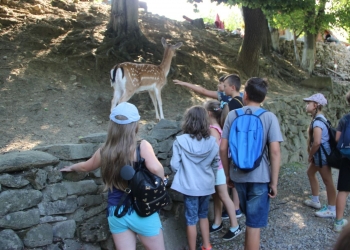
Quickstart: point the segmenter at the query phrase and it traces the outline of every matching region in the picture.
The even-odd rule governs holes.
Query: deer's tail
[[[121,65],[117,65],[111,70],[110,74],[111,73],[110,77],[111,83],[111,85],[115,84],[116,80],[122,80],[124,77],[124,71],[123,67],[119,66]]]

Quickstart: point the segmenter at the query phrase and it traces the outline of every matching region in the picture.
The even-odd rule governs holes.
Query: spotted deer
[[[170,67],[172,58],[175,54],[176,49],[182,46],[181,42],[174,45],[167,44],[165,39],[163,37],[161,41],[164,48],[165,49],[162,61],[160,65],[146,64],[142,64],[127,62],[121,63],[114,66],[110,73],[111,80],[111,85],[114,89],[114,94],[111,103],[111,110],[119,103],[128,101],[134,94],[143,91],[148,91],[154,105],[157,119],[164,119],[163,111],[162,107],[161,90],[166,83],[167,77]],[[157,102],[159,106],[160,118],[158,111]]]

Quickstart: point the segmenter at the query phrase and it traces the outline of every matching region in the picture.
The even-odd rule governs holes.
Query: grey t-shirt
[[[257,168],[250,172],[242,171],[231,164],[230,169],[230,177],[234,182],[243,183],[247,182],[262,183],[269,183],[271,174],[270,163],[268,157],[268,148],[264,146],[263,152],[263,156],[260,164]],[[282,142],[283,140],[282,134],[280,128],[277,117],[271,112],[264,112],[260,117],[262,124],[264,128],[264,139],[263,145],[273,142]],[[222,137],[223,138],[228,140],[229,135],[231,126],[233,122],[237,116],[235,110],[230,111],[226,119],[223,130]],[[249,107],[254,113],[259,107],[254,106],[247,106],[243,107],[244,113]]]
[[[329,141],[329,138],[328,129],[324,122],[317,120],[313,122],[313,128],[317,127],[321,128],[322,132],[321,137],[321,143],[324,143]],[[324,119],[325,121],[326,119],[323,114],[318,114],[315,118],[320,117]]]

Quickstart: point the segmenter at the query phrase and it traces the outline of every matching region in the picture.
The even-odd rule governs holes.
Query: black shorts
[[[337,188],[338,191],[343,191],[350,192],[350,160],[347,158],[343,158],[339,172]]]

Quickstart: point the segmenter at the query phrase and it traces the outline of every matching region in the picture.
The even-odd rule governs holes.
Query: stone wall
[[[326,68],[332,69],[341,74],[344,75],[344,79],[345,78],[350,76],[350,52],[344,44],[340,43],[336,43],[332,42],[333,43],[316,42],[316,64],[315,62],[316,69],[321,69],[328,73],[331,73],[326,71]],[[293,40],[289,41],[282,38],[280,41],[280,53],[289,60],[295,61],[295,58]],[[297,45],[299,52],[300,59],[302,58],[302,54],[303,42],[297,40]],[[333,68],[335,63],[338,65],[337,69]]]
[[[18,152],[11,152],[0,156],[0,249],[105,249],[114,249],[107,222],[105,209],[107,196],[101,179],[99,170],[89,173],[63,173],[59,171],[63,166],[88,159],[105,140],[106,133],[90,135],[80,139],[79,143],[74,144],[49,145],[36,148],[32,151]],[[266,100],[263,107],[275,113],[278,117],[285,142],[282,145],[282,164],[293,162],[305,163],[307,159],[306,146],[306,131],[311,119],[305,114],[305,104],[301,99],[317,92],[317,90],[311,90],[304,93],[286,96]],[[143,125],[140,129],[140,137],[148,140],[153,145],[154,150],[165,169],[165,173],[170,175],[170,184],[173,177],[169,164],[172,153],[172,144],[176,135],[181,133],[181,125],[179,121],[161,120],[158,124],[151,123]],[[336,124],[339,118],[348,111],[343,97],[347,90],[346,86],[334,84],[332,92],[323,92],[330,103],[325,110],[326,117]],[[174,237],[185,236],[185,221],[165,222],[162,216],[166,244],[176,244]],[[181,195],[169,189],[173,204],[168,207],[166,212],[177,220],[182,218]]]

